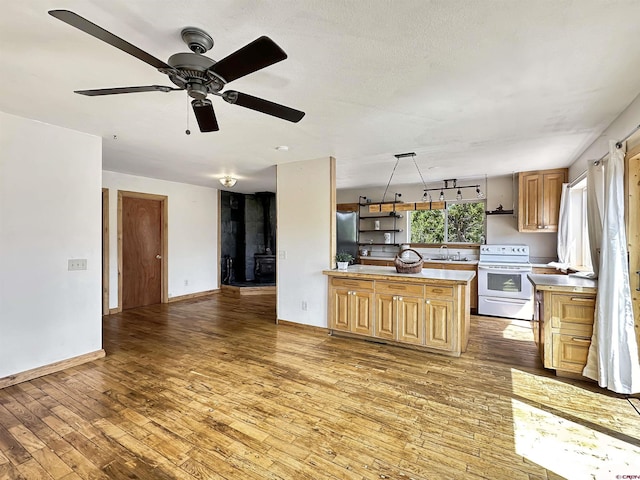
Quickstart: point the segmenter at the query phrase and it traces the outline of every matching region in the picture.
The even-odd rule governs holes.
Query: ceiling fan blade
[[[149,86],[121,87],[104,89],[82,90],[74,91],[74,93],[89,96],[96,96],[120,94],[144,92],[158,91],[163,92],[177,91],[182,89],[157,85],[151,85]]]
[[[234,104],[283,119],[292,122],[297,123],[305,116],[305,112],[281,105],[273,102],[236,91],[227,91],[222,94],[223,99],[229,103]]]
[[[266,36],[262,36],[233,53],[214,64],[209,70],[219,76],[227,83],[271,65],[283,60],[287,58],[286,53],[274,42]]]
[[[135,46],[111,33],[99,26],[89,21],[73,12],[66,10],[50,10],[48,13],[54,17],[115,47],[133,56],[158,69],[172,69],[169,65]]]
[[[219,131],[219,128],[212,104],[210,100],[206,99],[201,100],[195,99],[191,103],[201,132]]]

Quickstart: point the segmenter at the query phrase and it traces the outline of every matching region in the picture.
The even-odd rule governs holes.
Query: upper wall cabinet
[[[562,186],[568,180],[568,169],[558,169],[539,171],[519,172],[518,229],[521,232],[557,232]]]

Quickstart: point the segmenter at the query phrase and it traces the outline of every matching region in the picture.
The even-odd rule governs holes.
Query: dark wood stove
[[[276,259],[274,254],[255,254],[254,257],[255,264],[254,271],[255,281],[258,283],[275,283],[276,265]]]

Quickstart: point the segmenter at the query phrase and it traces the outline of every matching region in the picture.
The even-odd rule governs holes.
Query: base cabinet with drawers
[[[457,356],[467,349],[470,314],[469,301],[469,281],[454,283],[447,283],[439,279],[430,283],[427,278],[415,283],[408,279],[386,277],[369,280],[329,276],[329,326],[333,334],[345,334],[370,337],[379,341],[416,347]]]
[[[533,330],[536,343],[545,368],[554,369],[558,375],[581,375],[586,364],[593,328],[596,291],[590,291],[565,291],[558,287],[548,287],[536,285],[535,300],[536,306],[534,314]]]

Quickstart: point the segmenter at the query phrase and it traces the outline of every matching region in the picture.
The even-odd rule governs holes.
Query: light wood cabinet
[[[451,273],[451,277],[465,280],[446,280],[441,278],[431,279],[427,277],[400,277],[396,274],[363,273],[343,274],[336,271],[324,271],[329,277],[329,323],[332,333],[371,337],[383,342],[411,346],[441,353],[459,356],[467,347],[470,316],[469,283],[472,277],[461,272]],[[374,280],[361,280],[369,276]]]
[[[448,262],[437,263],[431,262],[424,263],[423,268],[427,268],[446,269],[453,270],[474,271],[476,274],[470,284],[470,306],[474,313],[477,309],[478,303],[478,289],[477,264],[459,264]]]
[[[453,301],[434,299],[427,299],[425,302],[425,318],[426,332],[425,345],[434,348],[446,350],[451,350],[453,343]]]
[[[423,309],[423,303],[424,301],[422,297],[399,297],[397,304],[397,319],[398,341],[405,343],[420,345],[425,344],[425,321]]]
[[[398,282],[377,282],[375,287],[376,309],[375,336],[381,338],[400,341],[406,343],[423,344],[424,334],[424,318],[422,305],[424,297],[424,289],[422,285],[416,285]]]
[[[595,304],[595,293],[564,293],[551,291],[536,292],[536,297],[539,326],[534,331],[544,366],[555,370],[559,376],[565,373],[576,374],[581,374],[586,364],[593,328]]]
[[[355,333],[365,335],[373,335],[373,282],[369,281],[356,280],[333,278],[330,291],[331,328],[342,331]]]
[[[555,169],[551,170],[520,172],[518,185],[519,189],[518,202],[518,231],[523,232],[557,232],[562,186],[568,180],[568,169]]]

